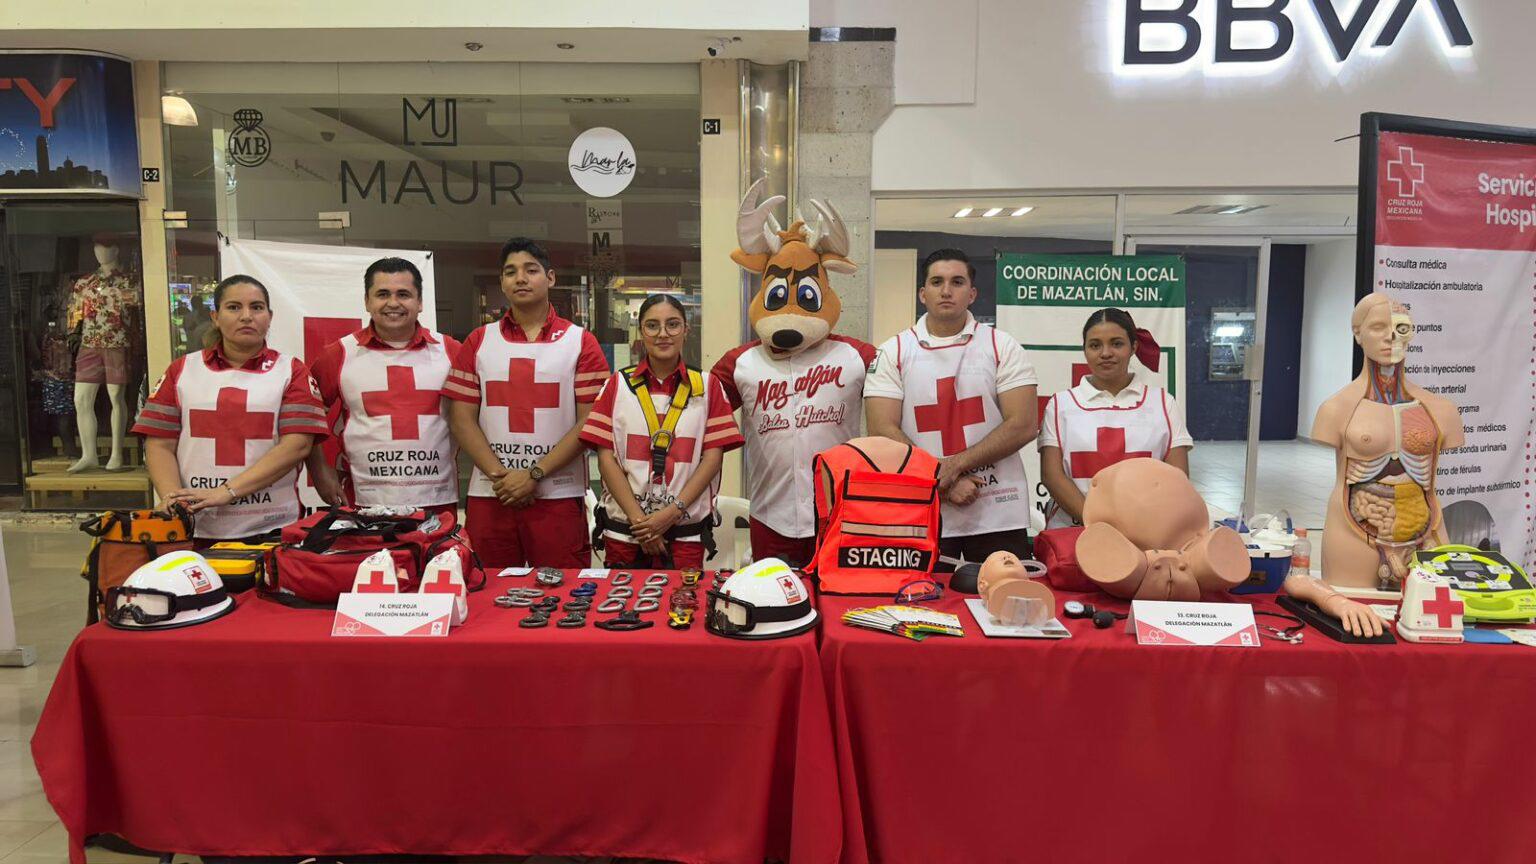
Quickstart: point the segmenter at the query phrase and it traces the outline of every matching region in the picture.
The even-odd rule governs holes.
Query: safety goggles
[[[899,604],[920,602],[941,599],[943,592],[943,588],[938,582],[930,578],[919,578],[908,581],[900,586],[895,594],[894,601]]]
[[[143,626],[169,621],[181,613],[207,608],[223,602],[228,598],[225,589],[221,587],[200,595],[185,596],[162,590],[121,586],[108,589],[106,601],[108,621],[113,624],[122,624],[130,620],[136,625]]]
[[[706,616],[706,626],[723,635],[730,636],[751,633],[758,624],[785,622],[797,620],[808,614],[812,609],[809,598],[786,606],[762,607],[716,590],[708,590],[710,603]]]

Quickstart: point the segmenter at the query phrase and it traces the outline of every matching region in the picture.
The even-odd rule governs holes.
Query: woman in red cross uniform
[[[222,280],[214,291],[212,345],[173,361],[141,412],[132,431],[145,437],[145,463],[162,505],[181,503],[194,513],[194,536],[201,541],[261,539],[300,517],[296,472],[316,441],[327,436],[325,413],[304,362],[266,346],[272,313],[267,289],[253,277],[237,275]]]
[[[1193,445],[1177,401],[1163,388],[1153,383],[1145,372],[1130,368],[1133,354],[1148,371],[1158,371],[1160,348],[1147,331],[1138,329],[1128,312],[1110,307],[1092,314],[1083,328],[1083,351],[1090,372],[1075,386],[1052,395],[1042,415],[1039,443],[1042,479],[1051,496],[1046,512],[1048,529],[1080,524],[1084,500],[1093,476],[1101,469],[1128,458],[1149,457],[1169,462],[1188,474],[1188,455]]]
[[[639,309],[645,360],[610,377],[581,430],[581,441],[596,451],[604,488],[598,519],[608,567],[701,568],[705,559],[723,454],[744,444],[729,402],[718,380],[682,363],[681,354],[689,332],[683,305],[669,294],[648,296]]]

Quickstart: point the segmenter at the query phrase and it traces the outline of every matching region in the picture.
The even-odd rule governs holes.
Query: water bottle
[[[1311,545],[1305,528],[1295,528],[1295,534],[1297,539],[1292,549],[1290,568],[1290,574],[1295,575],[1299,574],[1305,577],[1310,577],[1311,564],[1310,560],[1311,550]]]

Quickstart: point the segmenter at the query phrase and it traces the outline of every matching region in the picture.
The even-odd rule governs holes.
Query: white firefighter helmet
[[[800,575],[779,558],[767,558],[755,562],[729,576],[718,590],[710,590],[705,624],[708,630],[718,635],[742,639],[766,639],[792,636],[814,628],[818,613],[811,604],[809,593]]]
[[[190,550],[166,553],[136,569],[120,586],[108,589],[106,600],[106,623],[118,629],[152,630],[177,628],[205,622],[226,614],[234,608],[234,600],[227,592],[219,575],[203,556]]]

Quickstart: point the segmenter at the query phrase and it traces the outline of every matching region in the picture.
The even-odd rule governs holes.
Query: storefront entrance
[[[148,505],[151,490],[137,436],[127,435],[146,388],[143,300],[137,201],[0,201],[0,315],[6,323],[0,327],[0,402],[16,410],[0,412],[0,451],[10,455],[0,461],[0,489],[22,494],[27,509],[92,509]]]

